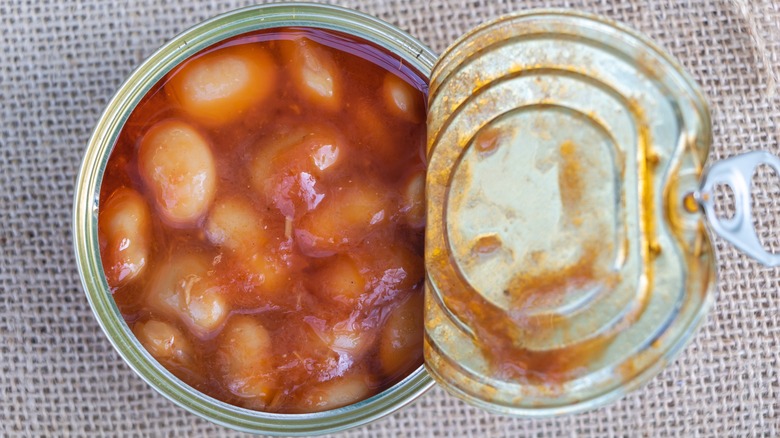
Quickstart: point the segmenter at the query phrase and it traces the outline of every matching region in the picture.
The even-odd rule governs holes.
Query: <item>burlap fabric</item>
[[[70,226],[74,180],[86,143],[102,109],[122,81],[141,60],[174,34],[208,17],[249,3],[236,1],[75,1],[0,0],[0,235],[0,435],[59,436],[233,436],[233,432],[200,419],[180,409],[152,390],[123,363],[95,322],[80,285],[72,251]],[[705,325],[679,359],[646,386],[607,408],[579,415],[537,421],[491,415],[472,408],[436,389],[402,412],[344,435],[358,436],[780,436],[780,270],[761,267],[716,238],[719,270],[718,299]],[[416,35],[438,52],[471,27],[509,11],[541,7],[569,7],[606,15],[647,33],[680,60],[702,86],[711,103],[714,126],[713,160],[760,148],[780,154],[780,80],[780,2],[709,1],[557,1],[495,2],[483,0],[374,1],[343,3],[382,18]],[[780,251],[780,180],[771,172],[760,172],[754,187],[758,228],[766,247]]]

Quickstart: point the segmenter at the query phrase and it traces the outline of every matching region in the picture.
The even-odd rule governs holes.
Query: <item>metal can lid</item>
[[[695,189],[711,143],[708,108],[696,85],[671,58],[645,38],[617,24],[588,15],[554,10],[509,16],[471,31],[445,52],[432,72],[428,125],[428,223],[426,233],[426,364],[433,377],[448,390],[472,403],[496,412],[524,415],[550,415],[592,408],[617,398],[652,377],[688,341],[710,304],[715,275],[712,251],[700,212],[682,208],[683,192]]]

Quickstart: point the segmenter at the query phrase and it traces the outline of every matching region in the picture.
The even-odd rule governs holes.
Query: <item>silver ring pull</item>
[[[750,193],[752,178],[757,166],[761,164],[769,164],[780,176],[780,158],[765,151],[754,151],[716,162],[707,171],[699,192],[694,194],[698,202],[703,208],[707,218],[713,230],[719,235],[743,252],[765,265],[774,267],[780,265],[780,254],[774,254],[765,250],[759,240],[753,224]],[[715,214],[713,188],[720,183],[729,186],[733,192],[735,199],[735,215],[731,218],[720,218]]]

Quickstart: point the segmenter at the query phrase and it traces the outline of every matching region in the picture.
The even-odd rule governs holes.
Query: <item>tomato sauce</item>
[[[182,63],[149,91],[126,122],[107,165],[100,193],[99,234],[104,271],[118,308],[142,345],[168,370],[199,391],[228,403],[263,411],[288,413],[321,411],[357,402],[392,386],[422,364],[422,296],[423,266],[426,79],[394,56],[367,42],[336,32],[304,28],[280,28],[242,35],[210,47]]]

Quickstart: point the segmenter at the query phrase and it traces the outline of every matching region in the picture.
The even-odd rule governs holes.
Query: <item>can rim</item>
[[[214,423],[244,432],[278,435],[309,435],[340,431],[368,423],[393,412],[410,403],[433,386],[434,382],[422,366],[391,388],[358,403],[329,411],[307,414],[276,414],[249,410],[222,402],[197,391],[168,372],[141,346],[124,321],[111,295],[100,260],[97,230],[97,209],[100,187],[110,153],[125,122],[142,97],[168,72],[190,56],[222,40],[251,31],[286,26],[312,27],[344,32],[367,40],[401,57],[428,78],[437,57],[430,48],[409,34],[386,22],[366,14],[339,6],[305,3],[286,3],[248,6],[210,18],[182,32],[167,42],[146,59],[129,75],[109,102],[98,121],[88,144],[76,182],[72,220],[73,244],[79,276],[93,314],[114,348],[135,373],[160,394],[186,410]]]
[[[593,13],[576,10],[557,8],[541,8],[532,10],[503,15],[497,19],[482,23],[470,29],[461,35],[446,48],[439,56],[433,66],[433,70],[440,70],[442,64],[449,56],[452,51],[463,44],[467,40],[479,33],[487,31],[498,23],[519,18],[544,17],[563,17],[583,19],[610,26],[636,39],[648,49],[659,56],[674,67],[697,97],[704,104],[704,109],[708,109],[706,98],[698,85],[688,72],[680,64],[678,60],[648,36],[633,28],[621,22]],[[709,111],[704,111],[707,126],[711,126]]]

